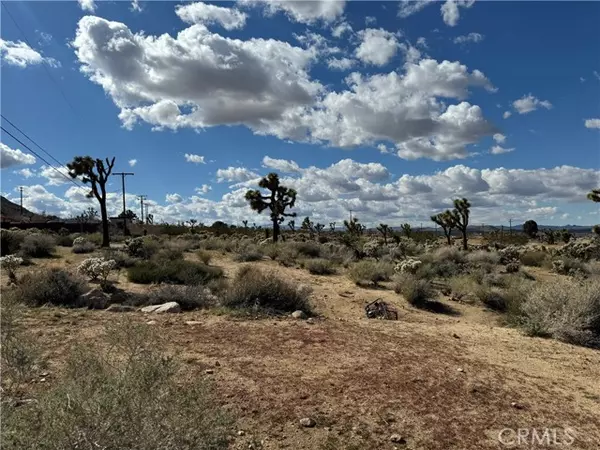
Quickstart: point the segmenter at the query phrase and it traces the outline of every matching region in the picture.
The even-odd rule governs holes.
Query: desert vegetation
[[[295,430],[333,423],[345,434],[344,416],[326,418],[323,411],[290,407],[268,396],[262,413],[268,426],[262,428],[250,406],[242,401],[236,383],[281,386],[281,372],[264,381],[259,373],[265,363],[275,371],[272,351],[295,354],[300,347],[306,360],[323,351],[333,360],[355,351],[337,342],[349,342],[360,347],[354,335],[364,336],[377,349],[390,340],[434,354],[444,345],[440,329],[458,341],[465,334],[471,347],[500,352],[514,364],[534,347],[544,356],[565,345],[565,351],[597,352],[600,347],[600,242],[594,234],[576,237],[567,232],[540,230],[535,222],[528,221],[520,232],[476,234],[469,227],[471,213],[468,199],[456,199],[453,209],[431,216],[441,234],[414,230],[409,224],[366,226],[357,217],[329,227],[305,217],[298,227],[293,219],[283,228],[284,219],[292,216],[296,192],[281,185],[275,173],[261,180],[263,191],[250,191],[246,197],[253,210],[270,212],[271,229],[223,224],[146,225],[147,235],[131,236],[59,232],[2,230],[2,330],[3,444],[8,448],[64,448],[68,447],[139,448],[260,448],[253,436],[284,420],[296,423]],[[377,299],[398,313],[398,321],[366,320],[364,306]],[[63,325],[65,336],[89,333],[93,340],[79,338],[64,348],[59,335],[41,341],[32,329],[45,336],[56,322]],[[359,448],[380,448],[389,439],[352,432],[350,440]],[[437,448],[429,437],[406,425],[415,446]],[[220,370],[214,359],[226,359],[237,375],[224,370],[215,385],[204,377]],[[478,357],[492,379],[496,374],[491,356]],[[392,421],[374,422],[370,426],[392,435]],[[365,376],[371,366],[360,366],[360,357],[348,364]],[[231,401],[217,400],[218,386],[228,388]],[[489,332],[513,344],[510,351],[488,336]],[[337,440],[321,434],[314,440],[324,447]],[[39,373],[53,372],[50,382],[39,383]],[[179,345],[156,340],[165,332]],[[455,356],[441,351],[439,358],[449,364]],[[433,347],[425,349],[414,336],[420,336]],[[275,403],[281,417],[268,416]],[[194,363],[197,352],[202,352],[202,365]],[[242,424],[256,430],[247,437]],[[195,345],[216,345],[201,351]],[[48,362],[49,353],[60,356]],[[93,427],[100,420],[107,426]]]

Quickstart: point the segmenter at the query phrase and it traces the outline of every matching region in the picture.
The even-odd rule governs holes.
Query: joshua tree
[[[538,224],[533,220],[527,220],[523,225],[523,230],[526,235],[531,238],[534,238],[537,234],[539,230],[538,229]]]
[[[245,229],[249,228],[248,227],[248,220],[243,220],[242,223]]]
[[[587,198],[592,201],[596,203],[600,203],[600,188],[596,189],[594,189],[589,193],[587,194]],[[600,236],[600,225],[593,225],[592,230],[596,235]]]
[[[390,230],[388,225],[386,224],[381,223],[377,228],[378,231],[382,234],[384,239],[384,243],[387,244],[387,240],[388,236]]]
[[[195,219],[191,219],[188,221],[190,225],[190,233],[194,234],[194,228],[198,221]]]
[[[359,223],[358,219],[355,217],[349,221],[345,220],[344,221],[344,225],[346,229],[347,232],[353,235],[359,236],[362,235],[366,227],[363,225]]]
[[[110,161],[107,157],[105,161],[98,159],[94,159],[89,156],[76,156],[73,161],[67,164],[69,171],[69,175],[73,178],[80,177],[83,183],[91,185],[91,189],[87,196],[89,198],[95,197],[100,205],[103,232],[102,247],[110,247],[109,227],[106,203],[106,183],[112,171],[115,161],[114,157]]]
[[[365,227],[360,223],[356,217],[349,221],[344,220],[344,225],[346,229],[346,232],[342,234],[342,243],[351,249],[354,253],[357,259],[361,259],[364,255],[361,249],[360,241],[360,237],[363,233]]]
[[[409,223],[405,223],[401,225],[401,229],[405,236],[410,239],[412,235],[412,229],[410,224]]]
[[[551,229],[545,229],[547,230],[543,230],[544,236],[547,243],[553,245],[551,244],[555,244],[556,238],[558,233]]]
[[[315,231],[317,234],[317,236],[321,236],[320,235],[325,226],[324,224],[318,223],[314,226]]]
[[[309,232],[311,238],[312,238],[315,230],[314,229],[313,222],[311,221],[310,220],[308,216],[302,221],[301,225],[301,229]]]
[[[280,185],[279,176],[275,173],[270,173],[260,181],[258,186],[271,192],[267,195],[262,195],[260,190],[248,190],[245,197],[250,204],[251,208],[259,213],[267,209],[271,212],[270,216],[273,226],[273,242],[277,242],[280,234],[280,225],[285,219],[285,217],[295,217],[297,213],[285,213],[286,208],[293,208],[295,204],[297,194],[295,190]]]
[[[287,225],[288,225],[288,229],[289,227],[292,232],[296,231],[295,230],[295,220],[290,220]]]
[[[335,232],[336,226],[336,222],[331,222],[330,224],[329,222],[330,230],[331,232]]]
[[[463,249],[466,250],[468,249],[468,244],[467,229],[469,221],[471,203],[465,198],[460,199],[454,199],[454,209],[451,214],[454,216],[456,227],[461,231],[463,240]]]
[[[448,245],[452,245],[451,238],[452,229],[456,228],[456,223],[455,218],[451,211],[447,210],[446,211],[433,216],[431,216],[431,220],[437,224],[441,227],[447,240]]]

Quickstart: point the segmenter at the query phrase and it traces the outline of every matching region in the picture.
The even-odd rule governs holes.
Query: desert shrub
[[[534,251],[526,251],[520,255],[520,261],[523,265],[527,266],[540,267],[542,266],[547,257],[546,253],[542,251],[538,251],[532,250]]]
[[[23,258],[13,255],[8,255],[0,257],[0,267],[8,273],[9,279],[11,283],[17,283],[16,272],[17,268],[23,263]]]
[[[0,302],[0,323],[1,369],[1,386],[3,390],[3,401],[13,393],[13,388],[18,388],[19,384],[29,381],[37,374],[35,369],[42,363],[38,347],[21,322],[23,306],[19,302],[15,290],[7,290],[2,293],[2,302]]]
[[[203,264],[208,265],[210,262],[212,258],[211,254],[204,250],[199,250],[195,253],[198,257],[198,258]]]
[[[507,310],[508,304],[506,299],[503,294],[502,290],[498,288],[482,285],[478,285],[474,290],[475,295],[484,305],[493,310],[503,312]]]
[[[125,250],[129,256],[134,257],[138,257],[144,259],[149,259],[157,253],[161,247],[159,242],[149,237],[138,237],[129,240],[125,242]]]
[[[414,275],[409,273],[397,274],[394,280],[394,291],[399,294],[401,294],[412,306],[420,307],[424,306],[435,294],[435,293],[429,281],[424,279],[419,279]]]
[[[520,268],[520,263],[518,260],[514,260],[508,263],[507,262],[505,269],[507,273],[515,273],[519,272]]]
[[[334,264],[330,261],[325,259],[317,258],[306,260],[304,265],[307,270],[312,274],[317,275],[331,275],[337,273]]]
[[[0,231],[1,249],[1,256],[4,256],[16,253],[18,252],[21,245],[26,236],[26,232],[19,230],[8,230],[2,229]]]
[[[528,293],[526,299],[521,307],[521,323],[529,334],[539,336],[551,337],[574,344],[595,347],[600,347],[600,279],[580,281],[569,279],[557,279],[550,282],[536,284]]]
[[[72,248],[72,252],[78,254],[82,254],[89,253],[93,252],[96,248],[96,244],[83,237],[78,237],[73,240]]]
[[[205,240],[204,240],[200,243],[201,247],[202,248],[206,250],[224,250],[225,245],[225,241],[221,239],[215,238],[210,238]]]
[[[474,266],[491,265],[493,266],[499,264],[500,260],[500,256],[498,253],[489,251],[482,250],[478,250],[472,252],[468,254],[466,258],[468,263]]]
[[[182,310],[189,310],[205,308],[214,306],[218,303],[218,299],[211,291],[208,287],[197,285],[190,286],[182,285],[162,285],[150,292],[147,299],[147,304],[153,305],[171,302],[176,302],[181,306]]]
[[[298,255],[297,251],[293,247],[287,246],[281,246],[280,251],[276,258],[277,262],[281,265],[287,267],[291,267],[295,266]]]
[[[51,257],[55,251],[56,244],[54,239],[52,236],[43,234],[28,234],[23,240],[20,247],[20,252],[27,257],[38,258]]]
[[[400,261],[394,268],[395,273],[416,273],[421,266],[422,265],[422,261],[416,259],[410,258]]]
[[[152,255],[152,259],[159,262],[168,261],[172,261],[184,259],[183,251],[173,248],[162,248]]]
[[[22,406],[4,404],[2,408],[2,442],[5,449],[65,449],[69,448],[142,449],[156,450],[160,449],[191,448],[215,450],[228,448],[227,435],[233,422],[217,404],[207,382],[197,377],[190,381],[182,382],[177,361],[160,350],[162,345],[148,326],[127,322],[108,328],[104,338],[107,348],[97,345],[80,345],[73,349],[59,375],[48,389],[36,396],[36,401]]]
[[[586,264],[579,260],[573,258],[564,257],[552,261],[552,268],[554,272],[564,275],[569,275],[574,276],[581,275],[585,275],[589,272]]]
[[[393,266],[388,263],[363,260],[364,261],[359,261],[351,265],[348,270],[348,277],[358,285],[376,285],[382,281],[388,281],[394,272]]]
[[[237,251],[238,252],[234,258],[236,261],[243,262],[248,262],[259,261],[263,259],[263,255],[258,246],[249,243],[247,244],[241,245]]]
[[[55,238],[56,243],[58,246],[67,247],[72,247],[73,245],[74,239],[73,235],[67,234],[61,234],[59,233]]]
[[[265,245],[261,246],[262,255],[263,254],[273,260],[276,260],[279,254],[282,246],[276,243],[270,243]]]
[[[116,266],[116,262],[113,260],[106,260],[103,258],[88,258],[81,262],[77,269],[77,273],[88,277],[90,281],[99,280],[106,281],[110,273]]]
[[[274,273],[267,273],[250,266],[244,266],[238,272],[226,293],[223,302],[224,306],[232,308],[257,308],[271,312],[292,312],[296,310],[301,310],[307,313],[311,312],[308,300],[311,291],[306,287],[299,287],[295,284],[282,279]]]
[[[195,285],[196,284],[204,284],[213,279],[222,277],[222,269],[184,260],[164,261],[157,262],[153,260],[151,261],[141,261],[129,268],[127,274],[129,281],[141,284],[160,283],[183,284]]]
[[[317,258],[321,256],[321,247],[315,242],[308,241],[306,242],[297,242],[293,244],[293,246],[297,252],[299,256],[310,258]]]
[[[453,297],[462,301],[469,302],[474,301],[476,297],[475,292],[478,287],[480,283],[478,281],[474,276],[470,275],[458,275],[460,276],[453,277],[448,280],[448,283]]]
[[[466,262],[466,258],[465,253],[455,246],[445,246],[437,249],[432,252],[431,257],[433,262],[437,263],[450,261],[459,264],[463,264]]]
[[[85,238],[89,241],[93,243],[97,246],[99,246],[102,244],[103,236],[102,238],[102,233],[98,232],[94,233],[89,233],[85,235]]]
[[[118,269],[132,267],[136,262],[136,260],[123,251],[114,249],[104,249],[102,253],[105,260],[111,260],[115,261],[115,269]]]
[[[79,296],[84,293],[85,285],[81,279],[63,270],[56,268],[38,270],[34,273],[27,273],[22,276],[17,289],[19,298],[26,304],[30,306],[41,306],[47,304],[62,306],[76,306]]]

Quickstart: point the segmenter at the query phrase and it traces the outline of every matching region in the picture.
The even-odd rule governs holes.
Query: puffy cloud
[[[352,33],[353,31],[352,27],[351,26],[348,22],[344,21],[334,26],[331,31],[332,36],[336,38],[340,38],[346,33]]]
[[[31,165],[36,163],[36,158],[32,155],[27,154],[23,152],[19,149],[13,149],[4,143],[0,143],[0,168],[3,169],[16,166],[23,165]]]
[[[377,20],[377,18],[373,16],[366,16],[365,19],[365,23],[367,26],[371,25],[376,24]]]
[[[515,150],[515,148],[503,148],[503,147],[499,145],[495,145],[490,149],[490,153],[495,154],[500,154],[507,153],[511,152]]]
[[[342,70],[342,71],[350,69],[356,65],[356,60],[344,57],[340,58],[333,57],[327,60],[327,64],[330,69],[337,70]]]
[[[178,193],[174,193],[172,194],[166,194],[165,201],[168,203],[179,203],[183,201],[183,197],[179,194]]]
[[[526,114],[536,110],[541,107],[548,109],[552,109],[552,105],[548,100],[541,101],[535,97],[531,94],[525,95],[519,99],[514,101],[512,105],[516,111],[520,114]]]
[[[276,159],[265,156],[262,162],[264,167],[271,169],[273,169],[278,172],[291,173],[297,173],[301,170],[297,163],[293,161],[281,159]]]
[[[345,7],[345,0],[315,0],[311,1],[295,0],[238,0],[239,4],[252,6],[257,5],[262,5],[268,14],[274,14],[278,12],[284,12],[292,21],[308,24],[312,24],[317,21],[332,22],[342,15]]]
[[[130,10],[133,12],[138,12],[138,13],[142,11],[142,8],[139,2],[139,0],[133,0],[131,3],[131,5]]]
[[[70,183],[72,179],[70,175],[67,167],[53,167],[44,165],[40,167],[39,176],[46,178],[48,185],[55,186]]]
[[[505,142],[506,140],[506,136],[500,133],[495,133],[492,137],[496,143],[501,144]]]
[[[472,32],[467,35],[463,35],[459,36],[454,39],[454,43],[461,44],[472,43],[476,43],[480,42],[484,39],[484,35],[483,35],[479,33]]]
[[[594,119],[589,119],[585,120],[585,127],[587,128],[594,129],[592,128],[600,129],[600,119],[596,118]]]
[[[505,111],[503,114],[503,118],[506,119],[510,117],[511,117],[512,113],[509,111]]]
[[[307,69],[314,56],[314,51],[291,46],[289,43],[268,39],[252,39],[245,41],[226,38],[210,32],[204,25],[195,24],[179,32],[176,39],[166,34],[156,37],[133,33],[126,25],[87,15],[80,20],[73,45],[81,65],[81,70],[94,82],[102,86],[121,110],[120,117],[126,127],[131,128],[139,118],[158,127],[178,128],[187,126],[197,128],[226,124],[244,124],[252,128],[260,127],[261,123],[280,119],[290,109],[312,103],[315,94],[322,89],[320,84],[309,80]],[[184,114],[180,108],[185,106],[191,112]]]
[[[20,175],[24,178],[30,178],[36,176],[36,173],[30,169],[29,168],[25,168],[14,172]]]
[[[136,159],[132,159],[128,161],[128,164],[131,166],[129,167],[133,167],[137,164],[138,160]]]
[[[415,1],[403,0],[399,2],[399,7],[398,16],[402,18],[408,17],[420,11],[435,0],[425,0]]]
[[[216,173],[218,182],[225,182],[223,181],[232,182],[232,181],[239,182],[243,182],[255,179],[259,177],[259,175],[245,168],[239,167],[231,167],[231,166],[226,169],[218,169]]]
[[[201,2],[198,2],[185,5],[180,5],[176,7],[176,13],[184,22],[192,24],[196,23],[208,25],[216,22],[228,30],[239,29],[244,27],[247,18],[246,14],[234,8],[230,8],[218,6]]]
[[[77,0],[78,3],[80,7],[83,11],[91,12],[94,13],[96,9],[96,5],[94,0]]]
[[[416,45],[424,49],[428,49],[429,48],[425,37],[419,37],[417,40]]]
[[[0,53],[3,61],[8,64],[22,68],[32,65],[37,65],[45,63],[52,67],[57,67],[61,65],[55,59],[43,57],[41,53],[33,49],[26,43],[21,41],[16,42],[0,39]]]
[[[460,17],[459,7],[466,8],[472,7],[476,0],[448,0],[441,6],[441,10],[443,21],[449,26],[456,26]]]
[[[184,155],[187,163],[188,162],[199,164],[206,164],[205,161],[205,157],[203,156],[198,155],[194,154],[189,154],[187,153]]]
[[[361,30],[358,35],[362,41],[355,51],[355,56],[364,63],[379,66],[385,66],[395,55],[399,47],[399,43],[395,34],[383,29],[374,29],[370,28],[365,30]]]
[[[208,192],[212,190],[212,188],[210,185],[204,184],[201,187],[197,188],[195,188],[195,192],[201,195],[207,194]]]

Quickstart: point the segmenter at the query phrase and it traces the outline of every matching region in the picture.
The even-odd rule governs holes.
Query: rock
[[[399,434],[395,433],[390,436],[390,441],[394,443],[402,444],[406,443],[406,440]]]
[[[82,295],[77,299],[77,305],[80,307],[87,307],[90,309],[105,309],[108,305],[110,301],[110,296],[102,291],[101,289],[95,288]]]
[[[460,372],[464,372],[464,369],[462,368],[458,368],[457,371]]]
[[[243,430],[239,430],[237,433],[238,436],[244,436],[245,432]]]
[[[147,313],[177,313],[181,312],[181,306],[176,302],[168,302],[163,304],[157,305],[153,305],[147,306],[141,309],[142,312]]]
[[[307,319],[307,316],[303,311],[299,310],[295,310],[291,315],[293,318],[303,320]]]
[[[515,402],[511,402],[511,406],[516,409],[520,409],[519,410],[523,409],[523,406]]]
[[[156,324],[156,321],[155,320],[151,320],[145,323],[148,325],[152,325]]]
[[[186,321],[185,324],[190,326],[199,325],[203,323],[200,321]]]
[[[131,306],[118,304],[110,304],[106,310],[106,311],[117,312],[132,312],[136,311],[136,308]]]
[[[212,369],[206,369],[205,372],[205,374],[213,374],[214,372],[214,370]]]
[[[308,318],[307,321],[308,324],[315,324],[315,320],[312,318]]]
[[[453,333],[452,337],[456,339],[460,339],[460,336],[455,333]]]
[[[218,361],[216,361],[215,364],[216,367],[219,367],[220,366],[220,362]]]
[[[301,426],[306,427],[313,427],[317,424],[316,423],[312,418],[306,417],[301,419],[300,420],[299,422]]]

